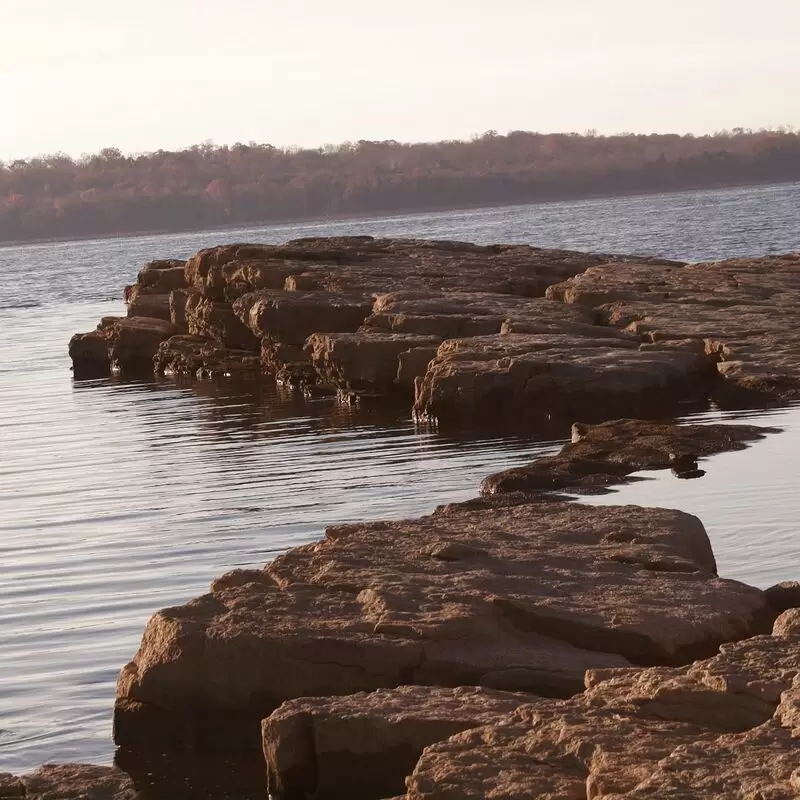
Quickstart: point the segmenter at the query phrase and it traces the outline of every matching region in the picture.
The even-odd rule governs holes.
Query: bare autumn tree
[[[525,202],[660,190],[713,187],[800,179],[800,135],[790,129],[751,131],[739,128],[704,136],[667,134],[599,136],[592,130],[584,134],[513,131],[503,136],[492,130],[468,140],[404,145],[394,140],[346,142],[313,149],[283,148],[252,142],[219,147],[207,142],[182,150],[127,155],[112,147],[74,159],[61,153],[0,164],[0,241],[183,229],[323,216]]]

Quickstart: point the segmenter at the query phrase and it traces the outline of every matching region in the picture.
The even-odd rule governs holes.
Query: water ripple
[[[593,201],[221,232],[0,248],[0,330],[0,569],[0,771],[26,771],[46,761],[111,761],[110,721],[117,671],[134,653],[148,617],[159,608],[180,603],[205,591],[212,578],[231,568],[261,566],[286,548],[318,538],[327,524],[374,518],[396,518],[427,513],[440,503],[470,498],[485,474],[527,461],[559,445],[513,437],[457,439],[416,431],[404,415],[361,412],[263,389],[98,380],[72,382],[65,346],[72,332],[92,329],[101,316],[124,312],[120,301],[109,301],[149,258],[188,255],[203,246],[234,240],[280,241],[297,236],[363,233],[510,242],[628,252],[650,252],[690,259],[800,248],[795,220],[800,184],[776,187]],[[704,481],[678,482],[660,478],[627,487],[606,501],[661,503],[696,510],[709,526],[723,572],[763,584],[792,575],[797,559],[795,522],[800,511],[790,478],[797,473],[798,419],[786,416],[789,433],[754,446],[751,455],[722,455]]]

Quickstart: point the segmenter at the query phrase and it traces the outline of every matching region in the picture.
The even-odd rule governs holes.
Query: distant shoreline
[[[324,217],[292,217],[209,226],[173,229],[169,228],[116,232],[100,234],[66,236],[0,241],[0,250],[20,247],[81,242],[101,241],[113,239],[127,239],[199,233],[208,233],[288,225],[306,224],[310,226],[328,223],[336,223],[360,219],[388,219],[407,216],[420,216],[439,213],[545,205],[593,200],[685,194],[702,191],[721,191],[739,188],[762,188],[800,183],[796,177],[775,181],[732,181],[728,183],[700,184],[671,190],[659,189],[630,191],[586,193],[543,200],[495,202],[489,204],[473,203],[459,205],[431,206],[368,212],[350,212],[328,215]]]

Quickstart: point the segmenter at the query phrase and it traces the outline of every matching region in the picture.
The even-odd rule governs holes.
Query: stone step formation
[[[418,419],[456,425],[465,420],[488,422],[512,415],[521,424],[550,416],[603,419],[672,411],[678,403],[712,397],[783,401],[800,394],[800,254],[691,264],[649,258],[540,249],[522,245],[475,246],[468,243],[351,237],[296,240],[282,245],[226,245],[201,251],[187,261],[151,261],[125,291],[129,315],[104,318],[96,331],[74,336],[69,345],[76,377],[102,375],[113,369],[129,375],[147,373],[242,377],[271,376],[283,383],[326,390],[346,398],[393,397],[406,399]]]
[[[349,396],[405,396],[419,415],[450,425],[516,413],[521,422],[555,410],[579,420],[561,453],[485,478],[479,496],[418,519],[335,526],[319,542],[291,550],[260,570],[237,570],[213,581],[209,594],[153,615],[133,660],[121,670],[114,715],[119,768],[53,767],[20,779],[0,778],[0,797],[73,797],[75,786],[99,800],[264,796],[329,799],[584,798],[608,800],[655,798],[800,798],[800,584],[785,583],[764,591],[719,576],[709,539],[699,519],[676,510],[569,503],[576,494],[605,491],[643,469],[671,469],[680,478],[698,477],[705,456],[745,446],[777,430],[743,425],[681,425],[624,418],[591,425],[592,418],[659,411],[695,397],[791,399],[800,387],[799,349],[794,342],[800,255],[694,265],[530,248],[359,238],[301,240],[280,246],[232,245],[203,251],[185,263],[153,262],[127,292],[131,312],[71,341],[76,374],[155,369],[204,376],[271,377]],[[237,765],[211,786],[212,762]],[[152,765],[166,762],[180,774],[168,780]]]

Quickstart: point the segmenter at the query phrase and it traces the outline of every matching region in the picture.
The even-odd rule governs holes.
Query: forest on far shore
[[[710,135],[640,134],[602,135],[516,131],[501,136],[492,130],[471,140],[410,144],[393,141],[358,141],[312,149],[284,148],[254,143],[222,146],[206,143],[181,150],[127,155],[112,147],[74,160],[63,153],[0,164],[0,242],[184,230],[340,215],[363,215],[502,204],[800,180],[800,133],[782,129],[755,131],[736,129]]]

